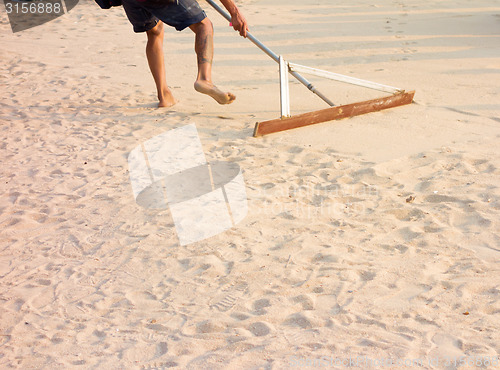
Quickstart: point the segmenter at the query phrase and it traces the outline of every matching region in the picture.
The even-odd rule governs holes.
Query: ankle
[[[172,94],[169,88],[167,88],[169,87],[165,88],[161,90],[159,90],[157,94],[159,98],[162,97],[168,96],[172,95]]]
[[[198,77],[195,82],[196,83],[208,84],[213,85],[213,81],[212,83],[211,79],[207,78]]]

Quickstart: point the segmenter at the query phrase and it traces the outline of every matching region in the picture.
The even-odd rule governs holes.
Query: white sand
[[[220,106],[192,89],[196,68],[192,33],[166,30],[167,78],[180,104],[169,110],[155,109],[155,91],[144,54],[145,35],[133,33],[122,9],[101,10],[90,0],[82,0],[73,11],[55,21],[13,35],[3,11],[0,16],[1,77],[0,290],[0,368],[185,368],[230,369],[285,368],[359,356],[369,359],[423,360],[422,368],[445,368],[445,358],[500,356],[500,88],[500,6],[496,1],[403,0],[374,4],[365,0],[341,4],[329,1],[245,1],[241,6],[254,34],[291,61],[417,91],[415,104],[338,122],[331,122],[256,139],[251,137],[254,122],[279,116],[278,66],[247,41],[239,38],[206,3],[202,3],[216,26],[215,82],[238,95],[234,105]],[[244,221],[229,231],[203,241],[180,247],[170,212],[144,209],[135,202],[130,184],[126,155],[146,139],[189,123],[196,123],[208,160],[234,161],[243,168],[250,211]],[[362,89],[312,78],[336,103],[348,103],[379,95]],[[291,88],[293,113],[323,108],[325,104],[294,82]],[[376,363],[361,362],[353,368],[376,368]]]

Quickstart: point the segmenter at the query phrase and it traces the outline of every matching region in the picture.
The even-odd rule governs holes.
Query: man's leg
[[[146,48],[146,52],[148,63],[156,85],[159,102],[158,107],[172,107],[176,102],[167,84],[166,80],[163,50],[163,41],[164,35],[163,24],[160,20],[157,25],[153,29],[146,31],[148,39]]]
[[[211,75],[213,52],[213,27],[211,22],[207,17],[200,22],[192,25],[189,27],[195,34],[195,51],[197,55],[198,73],[196,81],[194,85],[195,90],[201,93],[209,95],[220,104],[230,104],[235,100],[236,96],[232,93],[220,91],[212,82]]]

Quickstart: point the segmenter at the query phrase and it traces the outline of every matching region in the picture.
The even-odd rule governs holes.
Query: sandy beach
[[[91,0],[81,0],[74,9],[54,21],[13,34],[5,11],[0,12],[0,158],[0,368],[39,369],[288,369],[292,368],[431,369],[500,368],[500,2],[483,0],[407,0],[379,2],[277,1],[250,0],[236,2],[250,23],[250,31],[270,48],[292,62],[415,91],[415,103],[385,111],[253,138],[254,123],[280,117],[278,65],[237,33],[205,1],[200,2],[215,26],[214,82],[237,95],[235,103],[224,107],[192,89],[196,74],[193,32],[165,28],[166,78],[179,104],[169,109],[157,109],[156,92],[144,52],[146,35],[134,33],[121,7],[103,11]],[[199,241],[182,246],[171,210],[144,207],[136,201],[131,184],[129,153],[156,136],[194,123],[207,162],[222,161],[239,165],[244,179],[248,208],[246,217],[229,230]],[[384,96],[379,92],[312,77],[312,81],[338,105]],[[290,86],[292,115],[325,108],[326,104],[292,80]]]

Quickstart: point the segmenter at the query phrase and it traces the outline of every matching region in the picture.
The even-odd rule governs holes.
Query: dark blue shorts
[[[181,31],[193,24],[198,23],[204,19],[206,15],[199,5],[196,0],[147,0],[143,1],[135,0],[122,0],[122,4],[128,18],[133,26],[134,32],[145,32],[155,27],[159,20]]]

